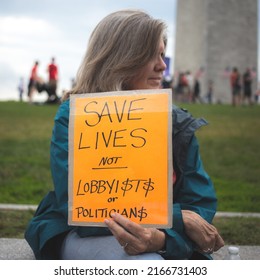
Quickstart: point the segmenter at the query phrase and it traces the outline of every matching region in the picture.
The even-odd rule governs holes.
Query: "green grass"
[[[0,238],[24,238],[25,229],[26,229],[28,222],[33,216],[33,211],[25,211],[1,210],[0,213]]]
[[[48,190],[52,188],[49,166],[49,148],[54,116],[58,106],[33,106],[25,103],[7,102],[0,102],[0,188],[1,192],[0,203],[25,203],[34,204],[39,203],[40,199]]]
[[[212,106],[202,105],[188,105],[186,106],[194,116],[206,118],[209,123],[208,127],[203,127],[197,134],[200,144],[201,155],[205,168],[210,175],[214,183],[219,201],[219,211],[260,212],[260,178],[259,174],[260,168],[260,106],[234,108],[227,105],[216,105]]]
[[[234,108],[227,105],[184,105],[195,117],[204,117],[210,122],[209,126],[201,128],[197,133],[201,154],[205,168],[210,175],[214,183],[218,198],[218,211],[260,212],[260,140],[260,106]],[[0,102],[0,203],[38,204],[44,195],[53,188],[49,166],[49,148],[54,116],[58,107],[54,105],[34,106],[25,103],[11,102]],[[214,222],[227,244],[252,245],[260,245],[260,219],[254,218],[215,218]],[[0,237],[13,237],[22,238],[27,224],[33,213],[32,211],[0,211]]]
[[[258,218],[238,217],[240,218],[225,218],[215,217],[213,221],[214,227],[215,225],[224,240],[226,244],[249,245],[253,245],[260,246],[260,219]]]
[[[216,227],[224,240],[226,244],[247,245],[255,245],[260,246],[260,218],[215,218],[213,222]],[[33,211],[6,211],[2,210],[0,213],[0,238],[23,238],[25,230],[29,220],[33,217]]]
[[[227,105],[201,105],[185,104],[186,108],[196,117],[203,117],[208,120],[209,125],[200,129],[196,134],[200,144],[201,155],[205,168],[210,175],[214,183],[219,201],[218,206],[218,211],[260,212],[260,138],[260,106],[234,108]],[[37,204],[52,186],[51,176],[49,166],[49,148],[54,116],[58,107],[55,105],[33,106],[26,103],[10,102],[0,102],[0,203],[20,203]]]

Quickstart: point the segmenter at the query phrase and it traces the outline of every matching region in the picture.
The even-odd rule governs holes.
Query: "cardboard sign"
[[[128,91],[71,95],[70,100],[69,145],[69,225],[105,226],[104,220],[111,217],[112,213],[117,212],[135,222],[143,225],[164,228],[171,227],[172,219],[172,117],[171,113],[172,99],[170,90],[144,90],[140,91]]]

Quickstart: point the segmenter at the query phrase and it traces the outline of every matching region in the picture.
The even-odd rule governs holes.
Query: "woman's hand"
[[[183,221],[184,221],[185,232],[190,239],[194,241],[197,245],[198,251],[205,253],[213,253],[213,252],[218,250],[222,247],[224,246],[224,242],[222,238],[219,234],[216,228],[201,217],[201,216],[194,212],[189,210],[182,210]]]
[[[129,255],[135,255],[140,254],[146,252],[155,252],[160,250],[164,247],[165,243],[165,234],[161,231],[154,228],[144,228],[140,225],[131,221],[128,219],[117,213],[112,214],[112,219],[106,220],[105,219],[105,223],[111,231],[120,244]]]

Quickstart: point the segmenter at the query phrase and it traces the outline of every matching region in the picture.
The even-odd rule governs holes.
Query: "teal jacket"
[[[188,237],[185,233],[181,210],[184,209],[191,210],[198,213],[210,223],[215,215],[217,202],[215,192],[211,181],[204,169],[202,163],[199,153],[199,148],[197,140],[194,134],[195,130],[208,123],[202,119],[195,119],[187,112],[174,106],[172,111],[173,123],[173,164],[176,175],[176,180],[173,186],[173,227],[170,229],[164,229],[166,236],[166,253],[162,256],[166,259],[190,259],[194,255],[195,249],[195,245]],[[78,234],[82,237],[97,235],[111,235],[111,233],[107,228],[101,227],[82,227],[68,226],[67,222],[68,218],[68,135],[69,113],[69,101],[67,100],[61,104],[55,118],[55,122],[52,135],[50,152],[51,160],[51,169],[54,186],[54,191],[49,192],[43,199],[39,205],[33,218],[29,223],[25,233],[25,238],[31,247],[35,255],[36,259],[59,259],[59,249],[63,239],[67,232],[76,228]],[[203,256],[210,259],[208,254]]]

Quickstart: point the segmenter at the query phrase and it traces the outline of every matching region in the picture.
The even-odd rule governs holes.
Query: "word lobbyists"
[[[106,193],[110,195],[119,195],[123,197],[129,192],[139,193],[137,195],[143,194],[147,198],[148,193],[154,191],[154,183],[151,178],[147,179],[131,179],[127,178],[121,181],[117,179],[110,180],[91,180],[87,182],[82,182],[82,180],[79,180],[78,185],[76,196],[80,196],[88,194],[101,194]]]
[[[84,108],[85,120],[85,125],[89,128],[87,131],[81,132],[78,147],[78,149],[87,149],[92,148],[97,149],[100,147],[104,147],[109,148],[113,147],[118,148],[127,147],[127,145],[131,145],[134,148],[141,148],[145,146],[146,142],[146,137],[147,130],[142,127],[137,127],[131,130],[124,128],[118,130],[98,131],[94,132],[89,138],[90,129],[102,123],[102,120],[106,120],[112,124],[116,122],[124,124],[127,121],[139,121],[143,119],[133,114],[143,111],[144,108],[137,104],[142,103],[147,98],[141,98],[139,99],[135,99],[130,101],[126,100],[120,105],[118,101],[114,101],[112,105],[107,102],[101,105],[96,101],[92,101],[87,103]],[[111,114],[112,111],[116,113]]]

